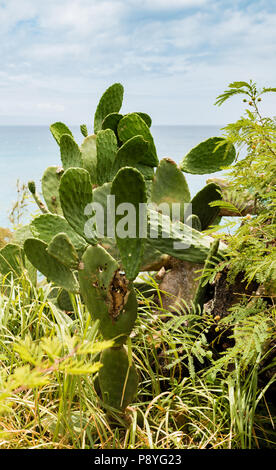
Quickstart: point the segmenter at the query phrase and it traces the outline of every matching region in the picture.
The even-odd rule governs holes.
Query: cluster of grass
[[[251,345],[245,360],[243,356],[244,348],[230,347],[224,353],[219,350],[219,338],[231,328],[230,319],[226,325],[219,327],[213,319],[195,312],[187,314],[185,306],[173,314],[166,311],[155,302],[157,285],[153,280],[149,281],[154,294],[145,296],[139,293],[139,314],[135,330],[132,334],[133,357],[140,376],[139,390],[136,400],[123,416],[112,410],[105,410],[98,394],[95,380],[98,367],[97,352],[107,346],[101,341],[95,324],[78,296],[70,296],[75,310],[69,314],[59,310],[53,301],[53,287],[48,283],[34,289],[27,277],[23,276],[15,281],[7,278],[2,279],[0,295],[0,362],[1,366],[0,405],[0,448],[82,449],[87,448],[110,449],[204,449],[272,447],[275,440],[273,406],[269,392],[275,380],[273,374],[267,382],[260,380],[262,370],[273,366],[265,364],[265,357],[269,352],[265,345],[267,341],[264,326],[261,332],[256,330],[256,325],[264,324],[264,318],[254,321],[254,328],[245,323],[244,330],[241,324],[236,334],[240,341]],[[267,327],[269,332],[275,319],[271,316]],[[253,311],[242,316],[248,320]]]

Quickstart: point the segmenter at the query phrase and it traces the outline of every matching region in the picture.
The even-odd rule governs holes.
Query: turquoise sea
[[[10,209],[17,198],[16,183],[18,178],[21,183],[26,183],[30,180],[36,181],[38,188],[42,174],[47,166],[60,164],[59,153],[59,149],[47,126],[0,126],[0,226],[5,227],[11,226],[8,216]],[[202,141],[212,136],[217,136],[221,135],[220,126],[153,126],[151,129],[155,142],[159,159],[166,157],[170,157],[178,163],[190,149]],[[187,175],[187,179],[192,196],[204,185],[208,175]],[[71,126],[71,129],[78,143],[81,143],[83,138],[78,127]],[[213,172],[212,176],[217,176]]]

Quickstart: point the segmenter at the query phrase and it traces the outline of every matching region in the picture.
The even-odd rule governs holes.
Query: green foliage
[[[34,219],[28,228],[17,235],[16,250],[41,273],[55,285],[54,301],[56,306],[75,312],[75,294],[80,294],[93,319],[99,321],[99,332],[105,340],[112,340],[118,350],[110,346],[101,356],[104,366],[99,373],[99,387],[104,405],[114,407],[121,411],[133,400],[137,386],[136,374],[132,358],[129,337],[135,325],[137,314],[137,301],[133,283],[145,264],[150,269],[168,256],[192,263],[206,263],[195,301],[202,309],[205,295],[217,272],[227,266],[230,280],[243,270],[247,281],[254,280],[271,290],[275,277],[275,253],[273,239],[275,232],[275,161],[271,157],[274,153],[275,122],[261,118],[255,101],[259,98],[254,83],[234,82],[224,96],[220,95],[218,104],[235,94],[246,93],[252,100],[253,112],[248,110],[246,118],[225,129],[225,137],[211,137],[191,150],[182,161],[180,168],[170,159],[163,159],[159,164],[155,144],[150,130],[151,118],[143,112],[120,114],[123,96],[123,86],[117,83],[108,88],[100,100],[94,118],[94,135],[89,135],[86,125],[80,126],[84,141],[78,146],[66,124],[56,123],[51,126],[51,131],[59,145],[62,167],[49,167],[42,177],[42,191],[48,210],[40,199],[33,182],[29,184],[32,195],[44,214]],[[170,208],[174,202],[190,202],[190,194],[183,171],[201,174],[214,172],[230,165],[236,157],[235,144],[238,148],[245,142],[250,144],[250,153],[241,161],[236,161],[231,170],[233,183],[229,188],[221,190],[215,182],[208,184],[193,199],[192,229],[184,224],[185,216],[183,208],[178,220],[173,220],[172,210],[168,216],[152,209],[146,210],[144,224],[142,228],[138,209],[148,201],[157,204],[168,203]],[[180,343],[186,354],[179,354],[172,368],[179,367],[179,358],[187,364],[187,370],[192,380],[197,381],[197,364],[204,365],[217,360],[208,342],[208,329],[204,319],[197,325],[190,317]],[[238,210],[243,217],[252,198],[254,202],[252,222],[247,216],[243,218],[238,237],[223,236],[227,244],[201,233],[220,220],[222,210]],[[100,203],[104,212],[104,233],[100,233],[92,203]],[[19,278],[25,275],[25,270],[21,271],[5,261],[2,269],[4,276],[12,272]],[[107,214],[115,210],[115,237],[107,231]],[[120,204],[132,203],[136,213],[126,216]],[[265,178],[262,186],[259,174],[265,158]],[[235,339],[237,344],[246,340],[236,328]],[[109,207],[108,195],[115,195],[115,208]],[[253,143],[254,134],[260,132],[262,141]],[[248,352],[249,366],[255,356]],[[263,154],[256,167],[256,154]],[[247,265],[253,254],[253,269]],[[254,335],[262,337],[262,332],[257,329]],[[128,342],[128,355],[122,345]],[[211,368],[206,377],[215,376]],[[82,371],[89,370],[82,363]],[[220,373],[225,368],[221,361]],[[252,348],[257,350],[256,340]],[[263,93],[274,89],[263,89]],[[221,261],[222,254],[227,256]]]
[[[251,109],[246,109],[246,114],[236,122],[228,125],[224,129],[225,137],[238,147],[245,155],[242,159],[238,160],[228,173],[229,186],[226,191],[235,195],[234,204],[243,216],[241,225],[237,229],[234,236],[229,238],[228,242],[230,263],[229,268],[229,279],[234,279],[238,273],[242,271],[245,279],[249,282],[254,280],[264,285],[268,295],[275,293],[276,279],[276,249],[275,245],[276,215],[276,124],[274,119],[261,116],[258,105],[260,98],[264,93],[276,91],[276,88],[264,88],[259,91],[253,82],[236,82],[230,85],[230,89],[218,97],[217,104],[221,103],[237,92],[245,94],[247,102]],[[252,202],[251,213],[245,215],[242,199],[246,201],[250,196]]]

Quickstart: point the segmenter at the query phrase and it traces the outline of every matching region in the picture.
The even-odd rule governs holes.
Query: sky
[[[98,100],[106,88],[115,82],[121,82],[126,90],[123,112],[140,111],[150,113],[155,125],[222,125],[237,119],[242,114],[244,107],[240,96],[219,108],[214,106],[215,98],[233,81],[256,81],[259,86],[276,86],[276,4],[274,0],[60,0],[0,0],[0,125],[47,125],[55,121],[62,121],[72,125],[84,123],[92,127],[93,117]],[[265,114],[275,114],[276,96],[272,95],[263,100],[262,107]]]

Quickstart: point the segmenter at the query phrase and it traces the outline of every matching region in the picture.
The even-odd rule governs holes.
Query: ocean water
[[[17,197],[16,183],[19,178],[20,183],[26,183],[30,180],[34,180],[40,189],[40,180],[46,167],[52,165],[60,165],[59,149],[47,126],[0,126],[0,227],[11,227],[8,215]],[[151,129],[155,142],[159,159],[169,157],[179,163],[185,154],[193,147],[202,141],[210,137],[221,135],[220,126],[153,126]],[[186,175],[192,196],[203,187],[209,175]],[[83,138],[78,127],[71,126],[71,129],[77,142],[80,144]],[[216,176],[221,173],[216,174],[214,173],[210,176]]]

